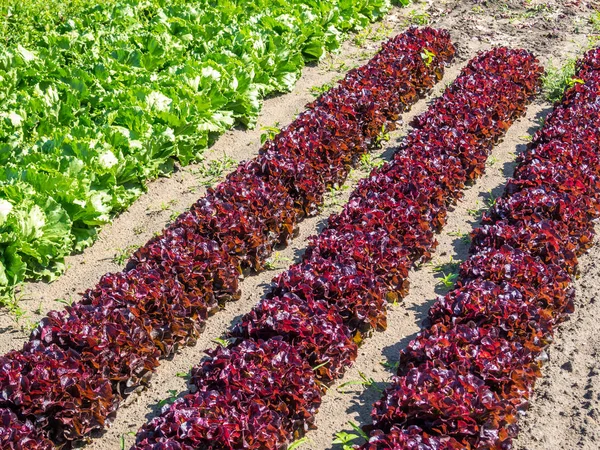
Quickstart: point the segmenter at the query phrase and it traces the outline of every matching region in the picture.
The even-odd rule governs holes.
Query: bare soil
[[[554,0],[542,1],[475,2],[471,0],[438,0],[413,4],[403,9],[395,8],[383,21],[347,42],[340,53],[304,70],[302,78],[292,93],[267,100],[256,130],[234,130],[224,135],[207,154],[209,159],[223,159],[223,155],[241,161],[255,156],[260,146],[261,126],[285,126],[313,97],[311,88],[334,80],[355,64],[362,64],[375,53],[386,36],[401,32],[409,21],[428,20],[432,26],[448,28],[459,49],[459,55],[431,94],[417,103],[403,118],[405,122],[426,109],[431,99],[456,77],[464,63],[478,52],[499,45],[522,47],[534,52],[544,65],[557,64],[583,53],[592,30],[588,19],[593,12],[591,3]],[[309,432],[302,449],[341,449],[333,440],[337,431],[352,432],[349,421],[361,424],[369,423],[372,403],[379,398],[393,372],[389,365],[398,359],[398,353],[419,330],[421,321],[436,297],[445,292],[440,273],[433,270],[446,262],[465,260],[469,243],[461,236],[478,225],[478,212],[503,191],[507,178],[512,174],[515,156],[522,150],[552,106],[540,96],[528,109],[526,115],[512,126],[505,138],[491,153],[485,175],[465,191],[465,196],[449,214],[447,225],[438,237],[439,245],[432,261],[413,270],[410,275],[411,292],[400,304],[389,307],[388,329],[366,340],[353,367],[327,393],[317,418],[317,429]],[[531,408],[521,422],[522,431],[514,446],[521,450],[562,449],[599,449],[600,444],[600,334],[595,331],[600,317],[600,302],[596,297],[600,281],[600,246],[595,245],[581,261],[581,275],[577,282],[577,308],[570,321],[562,327],[549,351],[550,359],[537,386]],[[104,273],[121,269],[120,262],[134,246],[142,245],[155,233],[161,230],[173,215],[185,210],[204,193],[203,179],[197,165],[180,169],[169,178],[164,178],[150,184],[147,192],[127,211],[102,230],[98,242],[81,254],[68,258],[68,272],[53,284],[33,283],[24,287],[20,304],[25,314],[18,322],[7,313],[0,314],[0,353],[19,348],[27,338],[29,328],[51,309],[61,309],[65,302],[77,301],[80,293],[93,286]],[[300,235],[286,248],[277,253],[272,260],[274,269],[242,280],[242,299],[210,318],[205,331],[195,346],[182,349],[175,357],[162,363],[145,391],[131,395],[108,431],[91,439],[85,449],[103,450],[129,448],[139,427],[160,411],[160,401],[186,393],[186,381],[176,374],[185,373],[202,358],[204,349],[214,346],[212,340],[220,336],[261,298],[271,279],[301,255],[308,237],[321,229],[332,212],[340,209],[358,179],[367,175],[366,170],[355,170],[343,188],[331,193],[321,214],[300,223]],[[388,160],[409,128],[404,126],[392,133],[390,141],[373,156]],[[370,386],[353,383],[364,378],[374,380]]]

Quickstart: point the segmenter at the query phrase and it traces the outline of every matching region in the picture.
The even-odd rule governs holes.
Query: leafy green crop
[[[390,0],[257,0],[191,1],[179,0],[128,0],[57,2],[11,0],[0,8],[0,209],[0,302],[6,303],[13,295],[14,287],[26,279],[53,279],[64,270],[63,258],[74,250],[79,251],[93,243],[99,227],[128,206],[144,191],[146,181],[171,172],[176,162],[184,165],[202,158],[203,151],[235,124],[254,127],[265,95],[292,90],[306,61],[319,60],[326,52],[338,49],[347,31],[360,29],[389,10]]]

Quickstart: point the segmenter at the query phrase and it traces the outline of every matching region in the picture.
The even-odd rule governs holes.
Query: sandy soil
[[[260,121],[260,126],[286,125],[313,97],[310,88],[340,77],[347,68],[364,62],[375,52],[385,35],[402,31],[407,20],[419,21],[427,11],[431,25],[449,28],[461,54],[430,96],[420,101],[404,116],[405,122],[426,109],[430,99],[457,75],[462,65],[478,51],[497,45],[521,46],[534,52],[544,64],[560,62],[577,55],[587,43],[589,7],[583,4],[549,1],[476,3],[469,0],[435,1],[392,11],[382,23],[343,46],[342,52],[316,66],[306,68],[300,81],[292,93],[267,100]],[[477,211],[486,206],[489,199],[500,194],[514,167],[514,160],[551,106],[539,98],[529,108],[525,117],[516,122],[490,156],[486,174],[465,192],[465,196],[449,215],[447,225],[438,237],[439,245],[432,262],[413,270],[410,277],[411,291],[401,304],[390,306],[387,331],[373,335],[361,348],[355,365],[326,395],[317,419],[318,430],[310,431],[301,449],[340,449],[332,442],[337,431],[353,432],[347,421],[368,424],[371,404],[379,398],[393,371],[383,364],[396,362],[399,350],[418,332],[421,320],[436,296],[445,292],[435,266],[465,259],[468,244],[461,236],[477,225]],[[600,278],[600,246],[594,246],[581,262],[581,276],[577,283],[577,309],[570,321],[562,327],[549,351],[550,359],[538,384],[532,407],[522,422],[522,433],[514,446],[520,449],[600,449],[600,340],[594,326],[600,317],[600,303],[594,299]],[[17,323],[7,314],[0,315],[0,353],[20,347],[27,336],[27,329],[49,310],[62,308],[64,301],[77,301],[79,293],[94,285],[102,274],[120,269],[118,256],[126,254],[131,245],[141,245],[165,225],[173,214],[183,211],[204,193],[198,166],[189,166],[151,184],[147,193],[127,211],[102,230],[99,241],[85,253],[68,258],[68,272],[54,284],[28,284],[23,288],[21,305],[26,315]],[[300,223],[300,236],[273,257],[274,270],[247,277],[242,283],[243,298],[211,318],[197,345],[183,349],[171,360],[163,362],[146,390],[130,397],[107,432],[92,439],[85,449],[103,450],[129,448],[136,430],[160,410],[160,401],[187,391],[185,380],[177,375],[185,372],[202,358],[203,350],[214,345],[211,341],[224,333],[231,324],[258,301],[271,279],[300,255],[308,237],[321,229],[330,213],[340,208],[357,180],[368,173],[357,169],[343,188],[331,194],[321,215]],[[252,157],[258,152],[261,129],[251,131],[235,130],[222,137],[207,155],[217,160],[225,155],[238,161]],[[408,129],[402,126],[376,155],[388,159]],[[356,384],[362,377],[374,380],[370,386]]]

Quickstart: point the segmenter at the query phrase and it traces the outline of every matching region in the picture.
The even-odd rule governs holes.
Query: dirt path
[[[592,11],[582,4],[530,1],[526,7],[517,2],[476,3],[468,0],[446,2],[437,0],[394,11],[369,34],[364,33],[347,43],[340,54],[314,67],[307,67],[293,93],[267,100],[260,121],[260,126],[286,125],[313,97],[310,88],[333,80],[355,64],[362,64],[375,52],[385,35],[402,31],[408,18],[416,22],[428,19],[432,25],[449,29],[460,50],[460,55],[432,95],[438,94],[458,73],[461,66],[477,52],[498,45],[520,46],[535,52],[545,66],[551,60],[556,63],[577,55],[586,44],[590,29],[588,18]],[[444,292],[436,266],[465,259],[468,244],[463,238],[477,223],[477,213],[491,197],[501,193],[507,178],[512,172],[515,154],[521,151],[551,105],[539,99],[528,108],[527,116],[515,123],[502,143],[497,146],[490,157],[486,174],[465,192],[465,197],[449,215],[447,225],[438,237],[439,244],[433,262],[411,272],[411,293],[401,304],[390,307],[387,331],[367,339],[353,368],[327,394],[317,418],[318,430],[309,432],[301,449],[340,449],[331,442],[336,431],[352,432],[347,422],[368,423],[372,403],[379,397],[393,370],[380,364],[396,362],[399,350],[418,332],[420,322],[437,295]],[[563,327],[549,351],[550,363],[545,367],[530,410],[522,423],[523,430],[515,446],[520,449],[598,449],[600,431],[600,338],[594,327],[600,317],[600,301],[594,301],[600,278],[600,265],[594,262],[600,257],[600,247],[595,245],[581,263],[582,275],[577,284],[577,310],[570,321]],[[131,209],[102,230],[99,241],[84,253],[68,259],[69,271],[54,284],[29,284],[24,287],[21,303],[25,315],[18,324],[8,315],[0,316],[0,353],[20,346],[27,336],[27,328],[49,310],[64,307],[57,299],[77,301],[79,292],[93,286],[104,272],[120,270],[119,256],[124,257],[130,248],[144,243],[167,223],[172,215],[186,209],[203,194],[201,166],[190,166],[150,185],[149,190]],[[131,396],[119,412],[114,424],[104,435],[93,438],[86,449],[111,450],[130,447],[136,430],[159,410],[161,400],[186,392],[185,380],[179,376],[200,360],[204,349],[214,345],[211,340],[222,335],[235,320],[259,300],[270,280],[300,256],[307,238],[322,227],[330,213],[340,208],[357,179],[367,172],[355,171],[344,188],[330,195],[323,213],[300,224],[300,236],[273,258],[274,270],[246,278],[242,283],[243,298],[208,320],[206,330],[194,347],[185,348],[170,361],[163,361],[147,390]],[[223,154],[237,161],[253,157],[259,151],[260,127],[253,131],[233,131],[223,136],[209,152],[210,159],[223,160]],[[404,127],[392,134],[392,140],[377,154],[388,158],[408,128]],[[405,122],[427,108],[428,100],[421,100],[404,116]],[[361,380],[361,375],[375,381],[371,387],[347,383]]]

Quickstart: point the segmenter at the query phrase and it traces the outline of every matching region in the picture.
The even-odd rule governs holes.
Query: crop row
[[[579,63],[577,77],[584,81],[567,91],[523,155],[503,195],[482,219],[482,226],[472,233],[471,256],[461,267],[457,288],[436,302],[429,312],[428,325],[401,353],[398,375],[374,407],[371,440],[360,449],[367,450],[402,449],[430,449],[511,448],[511,443],[518,431],[517,420],[527,405],[545,357],[544,349],[552,340],[553,331],[573,310],[572,276],[576,273],[577,257],[591,245],[594,233],[593,220],[600,215],[600,120],[598,100],[600,93],[600,48],[587,53]]]
[[[92,244],[99,228],[143,193],[146,181],[171,172],[175,163],[185,164],[202,158],[204,150],[235,124],[254,126],[266,95],[291,90],[299,77],[305,61],[318,60],[328,51],[337,49],[349,31],[359,29],[379,18],[390,8],[390,0],[332,0],[319,2],[258,0],[248,1],[113,0],[107,3],[95,1],[71,18],[39,16],[24,1],[2,14],[3,45],[0,49],[0,281],[0,303],[10,303],[14,288],[26,279],[54,280],[64,269],[64,257]]]
[[[138,432],[136,450],[165,449],[190,450],[195,448],[262,449],[279,449],[312,426],[327,384],[340,377],[357,356],[358,343],[372,330],[386,327],[386,300],[406,294],[408,269],[416,261],[428,258],[436,244],[434,232],[444,224],[448,205],[457,198],[466,182],[482,173],[488,152],[515,119],[524,112],[527,102],[537,88],[542,69],[527,51],[499,48],[478,56],[470,62],[447,90],[427,111],[415,120],[414,128],[390,163],[375,171],[361,183],[341,213],[330,217],[328,227],[318,236],[311,239],[302,260],[278,277],[264,299],[233,328],[229,335],[230,344],[208,352],[208,357],[191,371],[191,382],[196,390],[163,409],[162,414],[149,422]]]
[[[286,243],[295,231],[297,220],[316,211],[323,201],[323,194],[328,186],[343,182],[353,162],[373,144],[384,127],[393,127],[400,114],[441,78],[444,64],[452,58],[454,51],[447,32],[413,28],[385,43],[381,51],[366,65],[353,70],[334,88],[323,95],[266,146],[260,156],[242,165],[163,232],[137,251],[123,272],[105,275],[96,287],[87,291],[81,301],[63,311],[54,311],[41,321],[22,350],[9,353],[0,359],[0,401],[4,422],[0,430],[0,442],[16,442],[32,435],[32,448],[47,448],[51,445],[32,430],[42,430],[60,447],[109,425],[122,398],[145,382],[163,358],[172,354],[179,345],[192,343],[201,331],[207,318],[227,301],[239,298],[238,281],[245,268],[261,269],[275,245]]]

